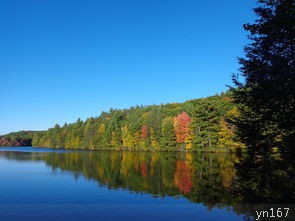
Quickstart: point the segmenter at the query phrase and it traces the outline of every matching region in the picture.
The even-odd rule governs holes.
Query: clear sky
[[[243,46],[248,42],[242,24],[255,20],[252,9],[256,4],[254,0],[108,0],[18,0],[0,0],[0,74],[1,80],[0,134],[21,130],[43,130],[58,124],[75,122],[79,116],[83,121],[88,117],[97,115],[112,108],[125,108],[137,105],[157,104],[171,102],[182,102],[186,100],[207,96],[226,90],[226,85],[231,84],[231,74],[238,71],[237,57],[243,55]]]

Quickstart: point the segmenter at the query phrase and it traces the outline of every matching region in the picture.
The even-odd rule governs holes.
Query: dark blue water
[[[232,160],[226,156],[220,156],[221,160],[217,165],[217,158],[199,158],[194,160],[192,156],[184,155],[148,153],[80,152],[60,150],[26,148],[0,148],[0,221],[21,220],[35,221],[48,220],[164,220],[170,221],[177,220],[197,220],[201,221],[224,220],[231,221],[244,220],[246,214],[236,211],[231,205],[238,200],[227,189],[235,175],[231,163],[220,171],[223,161]],[[208,165],[201,168],[199,167],[202,163]]]

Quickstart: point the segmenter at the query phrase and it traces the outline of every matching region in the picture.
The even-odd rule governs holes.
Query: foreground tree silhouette
[[[248,37],[252,42],[245,47],[245,58],[240,58],[239,61],[241,65],[240,71],[245,80],[242,82],[238,79],[239,75],[234,75],[233,80],[237,88],[232,88],[234,100],[238,105],[241,116],[235,122],[238,129],[238,134],[241,139],[248,147],[250,151],[257,150],[270,151],[275,147],[283,152],[287,151],[294,152],[295,140],[295,77],[294,68],[295,46],[295,5],[294,0],[258,0],[259,6],[254,10],[258,17],[255,24],[244,24],[244,29],[250,33]]]

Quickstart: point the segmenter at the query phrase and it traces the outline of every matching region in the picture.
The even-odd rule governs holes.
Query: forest
[[[246,166],[240,166],[247,156],[243,154],[240,156],[234,153],[200,153],[196,154],[189,152],[170,152],[168,153],[140,151],[142,152],[128,151],[72,151],[40,153],[36,152],[20,154],[14,154],[13,152],[3,151],[0,156],[11,160],[24,161],[42,161],[54,171],[66,171],[73,175],[76,180],[83,177],[89,180],[97,181],[98,185],[107,187],[110,189],[123,189],[138,193],[152,194],[155,197],[161,197],[170,196],[177,197],[182,196],[195,203],[202,203],[210,209],[215,206],[230,205],[240,212],[244,212],[248,210],[250,205],[266,204],[277,203],[275,204],[295,202],[295,196],[289,193],[294,192],[294,158],[287,161],[282,161],[280,154],[273,154],[271,158],[263,164],[257,159]]]
[[[247,149],[251,154],[257,151],[267,153],[279,152],[295,154],[294,146],[295,142],[295,73],[294,68],[295,46],[295,34],[294,29],[295,13],[294,0],[288,0],[272,1],[258,0],[258,7],[254,9],[257,19],[254,24],[244,24],[244,28],[248,33],[249,44],[244,47],[245,56],[239,58],[240,70],[232,76],[234,86],[228,91],[214,96],[187,101],[183,103],[174,103],[168,104],[132,107],[128,109],[120,110],[111,109],[107,112],[103,112],[97,117],[91,117],[84,121],[79,119],[74,123],[55,126],[46,131],[34,132],[32,136],[32,145],[38,147],[101,150],[105,149],[114,150],[176,151],[239,151]],[[5,137],[0,137],[5,145],[10,144]]]
[[[14,132],[1,136],[0,137],[0,146],[31,146],[32,144],[32,138],[35,131],[20,131],[18,132]]]
[[[235,134],[235,127],[229,120],[237,115],[237,110],[230,97],[230,91],[219,95],[187,101],[183,103],[176,103],[157,105],[130,107],[132,108],[121,110],[116,110],[112,109],[107,112],[103,112],[97,117],[91,117],[84,121],[79,119],[73,124],[56,125],[48,130],[34,133],[33,138],[32,145],[37,147],[65,148],[70,149],[111,150],[132,150],[155,151],[234,151],[243,149],[243,145],[239,143]]]

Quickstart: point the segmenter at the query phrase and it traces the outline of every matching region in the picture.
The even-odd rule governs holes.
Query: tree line
[[[244,47],[245,56],[239,59],[241,65],[239,74],[233,76],[234,87],[227,93],[206,98],[188,101],[180,104],[157,105],[134,107],[124,110],[112,110],[103,113],[98,117],[88,119],[84,122],[79,119],[74,124],[57,125],[47,131],[34,133],[33,146],[76,148],[87,149],[118,149],[141,150],[209,150],[214,147],[233,151],[243,148],[242,142],[251,153],[259,151],[271,153],[275,151],[294,153],[295,135],[295,70],[294,66],[295,50],[295,13],[294,0],[258,0],[258,7],[253,10],[257,16],[254,24],[245,24],[244,28],[248,33],[249,44]],[[238,79],[240,74],[244,80]]]
[[[242,148],[242,144],[238,142],[233,124],[229,123],[228,119],[237,114],[236,106],[231,102],[230,92],[225,92],[215,96],[187,101],[183,103],[176,103],[157,105],[130,107],[132,108],[121,110],[116,110],[112,109],[107,112],[102,112],[100,116],[96,117],[91,117],[84,121],[78,119],[75,123],[69,124],[66,123],[62,126],[56,125],[48,130],[34,133],[32,146],[41,147],[100,150],[104,149],[125,150],[164,151],[190,151],[201,150],[206,151],[210,150],[231,151],[235,151]]]
[[[32,138],[35,131],[20,131],[18,132],[14,132],[1,136],[0,137],[0,146],[31,146],[32,144]]]

